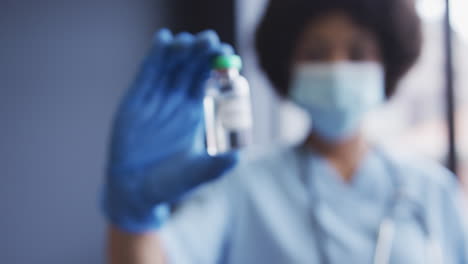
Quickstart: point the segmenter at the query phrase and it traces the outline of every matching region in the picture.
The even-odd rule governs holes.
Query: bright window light
[[[468,42],[468,0],[450,0],[451,10],[451,20],[452,26],[456,33],[463,39]],[[429,21],[440,21],[443,19],[445,10],[445,0],[417,0],[417,8],[418,12],[424,20]]]
[[[468,42],[468,1],[466,0],[450,0],[452,1],[450,5],[451,5],[452,17],[452,24],[454,29],[464,40]]]
[[[418,12],[423,19],[429,21],[439,21],[443,18],[445,9],[445,0],[418,0],[416,5],[417,9]]]

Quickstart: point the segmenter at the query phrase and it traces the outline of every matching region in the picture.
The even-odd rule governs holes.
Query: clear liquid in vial
[[[205,127],[206,145],[208,154],[214,156],[245,147],[251,143],[252,137],[252,118],[250,90],[247,80],[239,74],[239,69],[234,67],[223,69],[214,69],[210,78],[206,84],[204,103],[204,111]]]

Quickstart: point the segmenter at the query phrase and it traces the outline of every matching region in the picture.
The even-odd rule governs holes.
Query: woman
[[[260,159],[240,166],[227,173],[237,162],[237,153],[211,157],[205,153],[201,131],[203,86],[209,72],[209,65],[214,55],[232,53],[230,46],[221,43],[213,32],[204,32],[195,36],[185,33],[174,36],[165,29],[156,35],[153,47],[135,83],[123,101],[116,117],[111,146],[109,167],[104,198],[104,210],[110,222],[109,249],[110,263],[432,263],[467,263],[467,236],[458,202],[458,191],[452,175],[438,165],[381,149],[368,144],[361,130],[363,115],[382,103],[394,93],[397,83],[413,64],[419,55],[421,43],[420,23],[410,0],[307,0],[273,1],[269,5],[257,32],[256,44],[260,63],[279,94],[296,102],[308,112],[314,124],[305,143],[297,147],[279,149]],[[195,188],[214,179],[218,179],[197,192],[197,202],[189,201],[169,217],[168,209]]]

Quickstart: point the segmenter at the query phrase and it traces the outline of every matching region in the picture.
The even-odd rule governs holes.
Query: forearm
[[[155,232],[149,232],[138,234],[134,234],[121,231],[113,227],[109,227],[108,232],[108,254],[108,264],[161,264],[165,263],[164,254],[158,234]]]

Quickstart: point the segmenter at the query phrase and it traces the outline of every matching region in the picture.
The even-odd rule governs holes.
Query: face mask
[[[294,101],[308,112],[312,120],[312,130],[325,139],[333,142],[345,140],[353,136],[359,128],[365,116],[369,111],[383,103],[385,96],[384,71],[381,64],[372,62],[356,63],[347,62],[345,63],[335,63],[301,64],[294,70],[290,95],[293,101]]]

